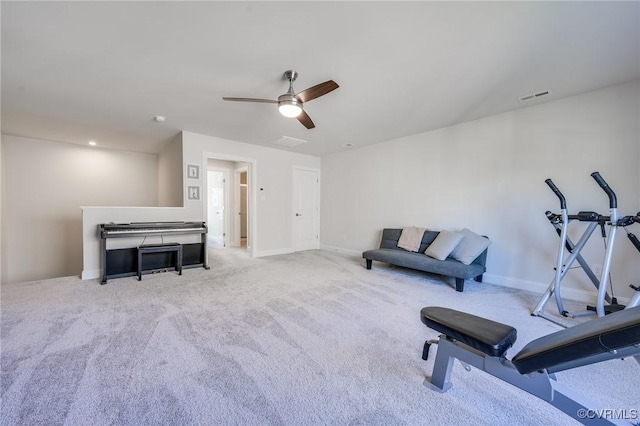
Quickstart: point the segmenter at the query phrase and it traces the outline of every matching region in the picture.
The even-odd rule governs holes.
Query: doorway
[[[248,248],[248,242],[247,238],[249,226],[249,214],[248,209],[249,205],[248,190],[248,171],[246,167],[236,170],[238,193],[238,216],[239,220],[237,229],[240,239],[240,248]]]
[[[207,173],[205,181],[206,187],[203,193],[207,196],[203,201],[204,213],[208,227],[208,250],[214,250],[240,248],[247,251],[247,255],[254,256],[255,243],[254,224],[254,213],[255,203],[253,199],[254,195],[253,169],[255,165],[253,160],[221,156],[205,152],[205,159],[207,166]]]

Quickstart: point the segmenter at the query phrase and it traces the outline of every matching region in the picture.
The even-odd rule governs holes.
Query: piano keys
[[[106,284],[108,278],[113,278],[137,275],[137,246],[141,244],[136,244],[129,248],[107,249],[107,239],[158,236],[166,236],[196,234],[200,235],[200,243],[183,244],[183,250],[182,267],[186,269],[192,267],[202,267],[209,269],[207,262],[207,252],[206,241],[207,227],[205,222],[140,222],[136,223],[116,223],[100,224],[98,228],[101,240],[101,247],[102,269],[101,284]],[[154,258],[149,261],[145,260],[145,268],[148,262],[152,270],[160,270],[172,268],[171,264],[177,263],[173,253],[156,253]]]

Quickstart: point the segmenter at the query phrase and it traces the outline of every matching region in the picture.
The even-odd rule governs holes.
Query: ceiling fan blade
[[[297,117],[298,121],[304,125],[307,129],[311,129],[315,127],[315,125],[307,113],[303,110],[299,116]]]
[[[333,81],[334,80],[329,80],[304,90],[296,95],[299,100],[304,103],[324,95],[338,88],[338,84]]]
[[[263,99],[251,98],[247,98],[227,97],[223,97],[223,100],[228,101],[252,102],[265,103],[278,103],[278,101],[276,100]]]

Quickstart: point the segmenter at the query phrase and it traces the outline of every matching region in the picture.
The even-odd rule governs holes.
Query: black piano
[[[108,278],[116,278],[136,275],[138,268],[138,246],[144,241],[144,237],[151,236],[160,236],[162,242],[170,243],[172,235],[200,234],[200,243],[194,243],[182,244],[182,268],[202,267],[209,269],[207,262],[207,227],[205,222],[139,222],[137,223],[111,223],[99,225],[99,232],[101,240],[101,249],[102,269],[101,284],[106,284]],[[175,252],[160,252],[151,254],[145,261],[145,271],[156,271],[175,267],[177,261]],[[107,249],[107,239],[114,238],[130,238],[132,237],[140,237],[140,244],[129,248]]]

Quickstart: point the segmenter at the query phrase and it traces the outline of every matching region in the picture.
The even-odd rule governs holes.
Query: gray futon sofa
[[[464,281],[472,278],[478,282],[482,282],[482,276],[486,269],[487,248],[468,265],[449,257],[444,260],[438,260],[424,254],[425,250],[435,239],[440,232],[425,230],[418,252],[411,252],[397,246],[403,229],[383,229],[380,248],[363,252],[362,256],[366,261],[366,269],[371,269],[373,260],[408,268],[455,278],[456,290],[460,292],[464,291]]]

